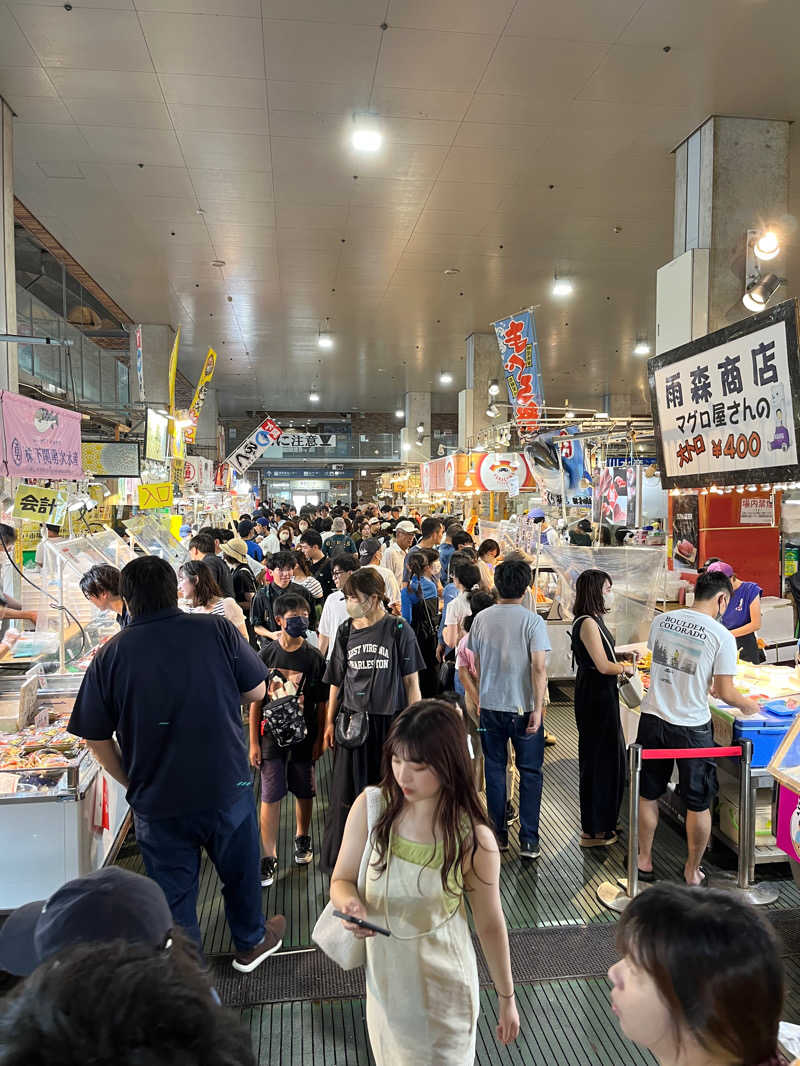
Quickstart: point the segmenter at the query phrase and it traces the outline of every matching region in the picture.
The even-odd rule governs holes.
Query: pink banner
[[[53,406],[15,393],[4,391],[0,393],[5,449],[5,463],[9,476],[76,480],[83,477],[80,434],[81,413]]]
[[[779,788],[777,839],[777,846],[796,862],[800,861],[800,797],[781,784]]]

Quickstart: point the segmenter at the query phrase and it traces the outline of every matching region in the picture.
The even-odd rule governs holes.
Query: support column
[[[175,332],[169,325],[161,324],[141,324],[143,364],[144,396],[140,393],[136,361],[136,328],[131,330],[130,353],[130,366],[131,396],[140,402],[145,402],[147,406],[155,408],[167,408],[169,394],[168,383],[169,363]]]
[[[785,121],[712,116],[675,150],[676,181],[674,221],[674,258],[694,248],[710,249],[707,292],[709,333],[748,315],[741,301],[746,285],[747,231],[775,227],[786,249],[789,235],[781,232],[788,208],[789,152],[789,123]],[[760,266],[762,275],[771,272],[784,276],[785,249],[778,257]]]
[[[401,432],[401,439],[402,457],[408,463],[425,462],[431,458],[431,396],[429,392],[408,392],[405,396],[405,425]],[[423,425],[422,444],[417,444],[418,435],[417,426]]]
[[[13,118],[11,110],[4,100],[0,97],[0,333],[17,334],[15,249],[14,240],[14,210],[12,128]],[[0,343],[0,388],[18,393],[17,344]]]
[[[488,386],[491,379],[497,378],[502,386],[501,394],[497,397],[498,401],[506,402],[505,387],[502,383],[502,368],[497,340],[494,333],[471,333],[466,340],[466,389],[459,394],[459,448],[466,448],[467,439],[474,436],[493,421],[485,414],[489,402]],[[505,421],[501,414],[499,421]],[[507,409],[500,407],[501,412]]]

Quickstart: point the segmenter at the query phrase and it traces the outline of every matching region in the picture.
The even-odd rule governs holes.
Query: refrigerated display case
[[[165,526],[156,518],[139,514],[129,519],[123,523],[129,535],[145,554],[155,555],[168,561],[177,572],[181,565],[188,559],[187,551],[183,544],[173,536]]]

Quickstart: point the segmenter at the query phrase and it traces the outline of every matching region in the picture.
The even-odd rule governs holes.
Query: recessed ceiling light
[[[442,370],[440,373],[439,380],[441,384],[446,385],[453,383],[453,375],[449,372]]]
[[[460,268],[454,267],[446,268],[443,271],[444,276],[449,277],[455,276],[460,273]]]
[[[555,274],[552,289],[552,295],[559,297],[572,295],[574,287],[571,281],[566,278],[560,278]]]
[[[403,409],[396,409],[395,413],[395,417],[400,418],[404,418],[405,413]]]
[[[646,339],[639,339],[633,349],[633,354],[639,356],[649,356],[651,353],[651,347]]]
[[[330,333],[323,331],[318,334],[318,347],[325,349],[332,349],[334,344],[333,338]]]
[[[383,142],[383,135],[375,116],[370,114],[365,115],[353,114],[354,127],[351,136],[352,147],[357,151],[368,153],[373,153],[379,150]]]
[[[309,394],[308,399],[310,403],[315,403],[319,402],[320,398],[319,394],[313,389]]]

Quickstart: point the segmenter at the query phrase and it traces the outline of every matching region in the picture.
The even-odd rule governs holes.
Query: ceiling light
[[[495,418],[499,416],[499,410],[496,404],[490,403],[486,410],[486,415],[490,418]]]
[[[406,452],[410,451],[411,447],[411,446],[410,442],[406,441],[407,442],[403,442],[402,448],[404,452]]]
[[[763,310],[784,280],[774,273],[769,273],[744,293],[741,301],[748,310],[756,312]]]
[[[423,434],[425,429],[424,423],[423,422],[419,422],[416,427],[416,432],[419,434]]]
[[[638,339],[633,349],[633,354],[639,356],[649,356],[651,353],[651,347],[646,339]]]
[[[444,385],[450,385],[453,381],[453,376],[450,372],[443,370],[440,373],[439,379],[440,383]]]
[[[602,411],[600,411],[595,414],[595,418],[600,419],[609,419],[609,413]]]
[[[571,295],[573,293],[574,289],[572,282],[566,278],[559,278],[557,274],[554,277],[552,289],[552,295],[558,297]]]
[[[488,392],[490,397],[494,397],[500,394],[500,387],[497,379],[491,379],[489,383]]]
[[[758,239],[753,246],[753,250],[757,258],[763,261],[771,260],[777,256],[780,252],[780,245],[777,234],[771,230],[766,230]]]
[[[383,142],[383,135],[373,115],[353,115],[354,127],[351,138],[352,147],[358,152],[373,153],[379,150]]]
[[[325,349],[329,349],[333,348],[334,343],[332,335],[326,331],[320,331],[318,335],[318,347]]]
[[[395,417],[400,418],[404,418],[405,413],[403,409],[397,409],[395,412]]]
[[[309,402],[314,403],[318,403],[320,400],[320,396],[316,391],[312,390],[309,394],[308,398]]]
[[[460,268],[454,267],[450,267],[443,270],[443,275],[447,277],[455,276],[460,272]]]
[[[465,479],[464,482],[465,487],[471,487],[473,483],[472,480],[471,476],[468,474]]]

